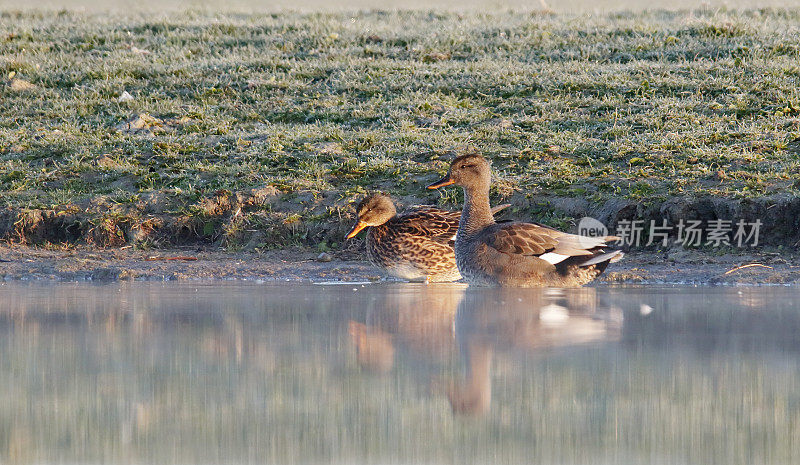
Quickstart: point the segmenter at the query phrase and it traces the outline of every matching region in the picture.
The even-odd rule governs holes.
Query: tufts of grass
[[[648,12],[583,16],[508,13],[472,14],[412,12],[240,15],[204,13],[158,16],[108,16],[77,14],[8,13],[0,15],[0,113],[0,206],[20,209],[93,208],[99,198],[113,198],[113,208],[147,215],[142,198],[169,192],[165,215],[196,215],[190,222],[208,240],[253,229],[223,218],[206,221],[202,203],[222,191],[232,193],[270,186],[280,192],[276,201],[253,211],[288,228],[292,243],[320,239],[304,233],[332,220],[324,213],[332,208],[351,214],[348,205],[373,188],[413,201],[456,206],[459,192],[431,193],[421,188],[444,170],[451,153],[471,146],[492,158],[501,185],[493,192],[495,199],[559,196],[579,198],[598,203],[617,197],[652,203],[674,196],[758,197],[783,192],[798,195],[800,120],[800,33],[796,27],[800,10],[715,11],[690,12]],[[534,208],[528,212],[543,220],[549,215]],[[15,78],[32,85],[23,89],[12,85]]]

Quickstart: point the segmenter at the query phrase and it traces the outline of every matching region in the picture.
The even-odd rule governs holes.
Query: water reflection
[[[491,369],[493,354],[497,351],[511,351],[523,349],[538,351],[554,348],[567,348],[590,343],[614,341],[618,339],[622,316],[620,309],[599,303],[594,288],[575,289],[568,292],[554,289],[544,290],[512,289],[473,289],[466,290],[458,307],[455,328],[456,343],[466,366],[466,380],[452,384],[447,393],[453,412],[479,415],[488,411],[491,403]]]
[[[413,295],[390,295],[371,302],[365,323],[350,321],[349,327],[358,363],[362,368],[378,373],[385,373],[392,369],[397,344],[420,357],[442,361],[457,351],[464,365],[464,379],[450,383],[444,390],[455,413],[474,414],[487,413],[491,402],[491,365],[495,351],[540,350],[558,347],[562,348],[619,339],[622,320],[622,309],[599,302],[596,289],[588,288],[568,290],[495,289],[426,286]]]
[[[2,285],[0,289],[0,454],[2,462],[29,463],[73,462],[170,463],[451,462],[648,463],[796,463],[800,457],[800,375],[797,357],[800,344],[800,292],[793,289],[664,288],[594,288],[560,291],[467,289],[461,286],[170,285],[141,283],[110,286],[64,285]]]
[[[364,322],[353,321],[349,322],[349,329],[356,351],[358,363],[362,368],[378,372],[388,372],[394,364],[395,345],[399,343],[415,356],[423,359],[440,361],[451,355],[454,334],[453,325],[457,307],[466,286],[456,284],[438,285],[417,286],[410,292],[393,292],[373,294],[364,300],[367,311]]]

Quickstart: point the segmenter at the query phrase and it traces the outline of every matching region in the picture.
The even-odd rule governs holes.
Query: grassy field
[[[163,13],[181,12],[189,9],[231,13],[277,13],[289,11],[318,13],[363,10],[434,10],[465,13],[510,10],[527,12],[541,10],[571,14],[585,14],[609,12],[624,10],[637,11],[659,9],[672,10],[702,8],[714,10],[727,9],[800,8],[800,0],[562,0],[349,0],[140,0],[134,3],[126,0],[0,0],[0,9],[19,10],[63,9],[93,12],[128,13],[156,12]]]
[[[675,197],[753,198],[800,191],[800,10],[698,11],[644,12],[578,16],[537,13],[443,13],[417,12],[234,14],[194,13],[140,16],[0,12],[0,208],[0,229],[7,240],[31,242],[85,241],[103,246],[206,241],[230,247],[264,248],[292,242],[336,248],[353,212],[352,204],[372,189],[380,189],[406,201],[458,205],[460,192],[426,192],[422,187],[444,172],[452,152],[477,148],[492,159],[497,177],[493,201],[512,200],[518,215],[564,225],[569,216],[540,206],[557,197],[584,199],[594,206],[613,198],[654,204]]]

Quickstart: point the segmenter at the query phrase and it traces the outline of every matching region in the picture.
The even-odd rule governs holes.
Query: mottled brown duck
[[[609,264],[622,258],[622,251],[607,251],[608,242],[618,239],[614,236],[592,237],[569,234],[538,224],[518,222],[496,223],[489,207],[489,193],[491,182],[491,165],[482,155],[468,154],[457,158],[451,164],[447,176],[427,187],[433,189],[453,184],[463,187],[465,200],[455,243],[455,256],[458,269],[465,281],[478,285],[525,287],[554,286],[564,287],[579,286],[592,281],[604,271]]]
[[[367,227],[366,246],[369,259],[376,266],[382,268],[391,275],[402,279],[432,282],[447,282],[459,280],[461,277],[456,266],[453,247],[461,213],[444,210],[428,206],[417,206],[406,212],[398,214],[394,204],[388,196],[381,194],[371,194],[358,205],[358,221],[345,238],[350,239]],[[503,205],[490,210],[490,214],[495,213],[509,205]]]

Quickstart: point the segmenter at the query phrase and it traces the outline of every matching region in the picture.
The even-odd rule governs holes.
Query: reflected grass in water
[[[719,463],[794,463],[800,455],[797,344],[792,328],[800,319],[795,290],[752,290],[741,296],[736,289],[583,289],[545,297],[531,290],[514,296],[454,286],[296,286],[136,284],[106,285],[0,285],[0,348],[0,454],[4,461],[29,462],[330,462],[360,462]],[[447,386],[464,384],[477,346],[489,353],[490,404],[482,415],[454,415],[447,397]],[[360,366],[350,329],[353,322],[386,335],[393,349],[391,366],[383,373]],[[548,304],[566,308],[568,320],[540,316]],[[594,328],[592,339],[576,338],[575,326]],[[642,302],[655,308],[649,316],[640,315]]]

